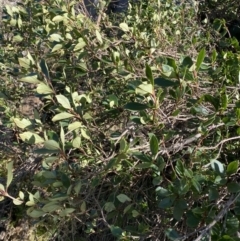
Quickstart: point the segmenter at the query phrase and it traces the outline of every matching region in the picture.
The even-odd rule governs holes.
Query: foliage
[[[187,4],[177,5],[171,1],[144,1],[139,4],[132,3],[126,16],[108,16],[103,13],[96,24],[77,11],[74,3],[61,0],[42,2],[28,0],[14,7],[6,6],[2,25],[0,62],[1,70],[0,96],[2,100],[3,125],[14,130],[15,140],[24,154],[20,164],[15,157],[5,157],[0,161],[7,164],[6,181],[1,181],[0,188],[2,202],[11,198],[16,205],[22,205],[28,216],[35,220],[39,237],[47,232],[66,240],[164,240],[217,240],[238,240],[239,221],[240,187],[238,183],[240,124],[238,42],[230,38],[235,44],[234,50],[222,47],[215,48],[215,40],[208,30],[197,24],[198,20],[195,8]],[[35,109],[33,116],[24,115],[18,108],[19,99],[27,95],[37,96],[43,104],[40,109]],[[30,177],[21,180],[17,170],[29,156],[41,158],[40,165],[34,165],[34,161],[27,164],[34,170]],[[220,39],[227,42],[223,34]]]

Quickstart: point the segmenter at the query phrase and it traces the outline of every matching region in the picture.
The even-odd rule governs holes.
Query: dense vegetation
[[[15,6],[5,5],[0,33],[0,168],[0,231],[6,231],[2,240],[146,240],[220,240],[239,241],[240,199],[239,169],[240,121],[240,67],[239,63],[240,9],[238,0],[209,1],[191,4],[187,3],[178,4],[170,0],[145,0],[130,4],[128,14],[105,15],[106,4],[102,3],[99,8],[99,16],[95,22],[81,13],[79,3],[66,0],[55,0],[41,1],[25,0]]]

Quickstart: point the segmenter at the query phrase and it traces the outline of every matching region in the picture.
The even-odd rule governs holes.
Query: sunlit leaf
[[[23,141],[30,144],[36,144],[43,143],[44,141],[44,139],[37,134],[35,133],[30,132],[26,131],[28,132],[24,132],[20,134],[19,135],[22,141]]]
[[[7,179],[6,188],[8,188],[12,181],[13,177],[13,161],[9,162],[7,164]]]
[[[42,94],[50,94],[54,93],[52,89],[50,87],[43,83],[39,83],[41,84],[38,84],[37,89],[37,93]]]
[[[68,98],[67,98],[63,95],[56,95],[57,100],[59,104],[60,104],[66,109],[71,109],[71,106],[69,101]]]
[[[60,146],[59,143],[55,142],[57,141],[52,140],[48,140],[44,142],[44,147],[49,150],[60,150]]]
[[[73,117],[74,117],[74,115],[66,112],[61,112],[63,113],[60,113],[54,116],[52,119],[53,122],[60,120],[67,119]]]

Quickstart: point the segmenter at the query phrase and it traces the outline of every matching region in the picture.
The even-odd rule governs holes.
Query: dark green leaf
[[[150,149],[153,156],[157,154],[158,153],[159,145],[157,137],[153,134],[149,134],[150,138]]]
[[[118,238],[121,237],[122,233],[123,232],[121,228],[117,226],[113,226],[113,224],[110,228],[111,230],[111,234],[112,232],[113,236]]]
[[[178,221],[180,221],[184,212],[184,210],[180,208],[176,203],[174,206],[173,213],[173,217]]]
[[[145,71],[146,73],[146,75],[148,79],[152,85],[153,87],[154,85],[154,80],[151,68],[149,65],[146,65]]]
[[[219,198],[219,194],[216,188],[212,187],[209,189],[209,200],[212,201],[217,200]]]
[[[49,74],[48,67],[45,60],[43,59],[42,58],[39,64],[42,72],[47,80],[49,80]]]
[[[164,209],[167,208],[171,207],[173,205],[174,199],[170,197],[169,197],[162,199],[159,204],[159,207]]]
[[[174,240],[179,240],[180,236],[174,229],[169,228],[169,230],[168,228],[165,232],[165,235],[171,240],[176,241]]]
[[[191,212],[193,211],[189,211],[188,213],[187,211],[187,217],[186,222],[187,220],[187,226],[191,228],[196,228],[199,224],[201,220],[201,218],[196,216]]]
[[[168,87],[175,86],[179,85],[178,82],[170,80],[165,78],[159,77],[160,78],[156,78],[154,82],[155,82],[155,84],[161,87],[166,87],[164,88]]]
[[[232,182],[230,183],[228,183],[227,186],[229,192],[231,193],[235,193],[240,192],[240,185],[238,183]]]
[[[144,110],[149,108],[149,107],[148,105],[135,102],[129,102],[131,103],[127,103],[124,107],[124,109],[126,109],[134,111],[139,111]]]

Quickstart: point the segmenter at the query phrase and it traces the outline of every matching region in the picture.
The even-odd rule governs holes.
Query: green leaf
[[[84,212],[82,213],[86,212],[87,206],[86,207],[86,203],[87,202],[83,201],[80,207],[81,212]]]
[[[41,59],[39,64],[41,71],[44,75],[47,80],[49,80],[49,78],[50,80],[48,67],[45,60],[43,59]]]
[[[125,203],[127,201],[131,201],[131,199],[127,196],[124,194],[119,194],[117,197],[117,198],[121,203]]]
[[[24,68],[27,69],[29,69],[31,66],[31,60],[30,60],[27,58],[18,58],[19,65]]]
[[[210,201],[213,201],[218,199],[219,198],[219,194],[216,188],[214,187],[210,187],[209,191],[209,195],[208,196]]]
[[[43,83],[39,83],[41,84],[38,84],[36,91],[37,89],[37,93],[42,94],[46,94],[44,95],[49,94],[50,94],[54,93],[50,87]]]
[[[65,137],[64,130],[61,124],[60,137],[61,141],[63,150],[65,150]]]
[[[66,112],[61,112],[63,113],[60,113],[54,116],[52,119],[53,122],[61,120],[66,119],[73,117],[74,117],[74,115]]]
[[[57,100],[59,104],[60,104],[66,109],[71,109],[71,106],[69,100],[63,95],[56,95]]]
[[[46,215],[44,214],[46,213],[41,210],[32,210],[32,208],[31,208],[27,210],[27,214],[31,217],[34,218],[38,218],[44,215]]]
[[[210,162],[212,168],[215,172],[219,174],[223,174],[224,172],[224,168],[223,164],[219,161],[214,159],[213,158]]]
[[[153,85],[151,84],[142,84],[138,86],[135,91],[137,95],[138,94],[144,95],[149,94],[153,94]]]
[[[9,162],[7,164],[7,177],[6,190],[8,188],[12,181],[13,177],[13,161]]]
[[[124,32],[129,32],[129,28],[127,24],[125,23],[120,23],[119,26]]]
[[[159,147],[159,145],[157,137],[153,134],[149,134],[150,138],[150,149],[153,156],[154,156],[158,153]]]
[[[124,109],[126,109],[134,111],[139,111],[144,110],[150,107],[148,105],[135,102],[129,102],[131,103],[127,103],[124,107]]]
[[[103,45],[103,42],[100,32],[97,30],[95,30],[96,35],[97,39],[101,45],[102,43]]]
[[[125,139],[123,137],[120,141],[120,147],[119,151],[122,152],[126,152],[128,147],[128,145]]]
[[[137,210],[133,210],[132,212],[132,216],[135,217],[139,216],[139,212]]]
[[[16,205],[20,205],[23,204],[23,201],[17,198],[18,199],[13,199],[13,203]]]
[[[83,49],[86,45],[86,44],[83,38],[79,38],[78,41],[79,43],[75,45],[77,46],[75,46],[73,51],[77,51]]]
[[[81,180],[77,182],[74,187],[74,192],[75,190],[76,195],[78,195],[81,189],[82,185],[82,181]]]
[[[62,210],[59,214],[60,217],[64,217],[71,213],[75,211],[75,209],[73,208],[66,208]]]
[[[89,131],[82,128],[81,129],[81,133],[84,138],[88,140],[92,140],[91,139]]]
[[[159,207],[165,209],[165,208],[169,208],[173,205],[174,199],[170,197],[169,197],[162,199],[159,204]]]
[[[152,163],[146,162],[145,163],[141,163],[135,166],[135,168],[145,169],[146,168],[150,168],[152,165]]]
[[[196,71],[200,71],[199,70],[202,64],[206,54],[206,50],[205,49],[201,49],[198,55],[196,63]]]
[[[52,53],[58,51],[58,50],[63,48],[63,45],[61,44],[56,44],[52,49],[51,51]]]
[[[193,185],[198,192],[199,193],[201,193],[201,186],[198,181],[197,181],[194,177],[191,181]]]
[[[5,191],[5,187],[0,183],[0,190]]]
[[[121,228],[120,227],[111,225],[110,229],[112,234],[113,234],[113,236],[118,238],[122,236],[122,232],[123,232]]]
[[[66,17],[59,15],[55,16],[52,20],[54,22],[58,23],[64,20],[65,18],[66,20]]]
[[[62,206],[61,206],[56,202],[50,202],[46,204],[42,207],[42,210],[45,212],[49,212],[49,213],[53,212],[62,208]]]
[[[220,106],[220,102],[219,98],[216,98],[208,94],[204,95],[204,100],[207,102],[211,103],[214,107],[217,112]]]
[[[55,142],[57,141],[52,140],[48,140],[44,142],[44,147],[49,150],[60,150],[61,149],[59,143]]]
[[[228,231],[229,234],[232,234],[238,231],[239,229],[239,221],[237,217],[229,212],[228,211],[226,222],[226,227]]]
[[[168,228],[165,232],[165,235],[171,240],[176,241],[174,240],[179,240],[180,236],[174,229],[169,228],[169,230]]]
[[[131,204],[127,205],[124,209],[123,214],[125,214],[130,210],[133,205],[134,204]]]
[[[232,175],[233,174],[237,173],[239,165],[239,161],[233,161],[229,163],[227,167],[227,170],[226,171],[228,176]]]
[[[180,208],[176,203],[174,206],[173,213],[173,217],[178,221],[180,221],[184,212],[184,210]]]
[[[19,135],[21,139],[21,140],[29,144],[36,144],[43,143],[44,141],[44,139],[37,134],[36,133],[28,132],[24,132],[20,134]]]
[[[49,38],[49,41],[54,42],[61,42],[59,41],[63,40],[62,36],[58,34],[51,34]]]
[[[151,68],[149,65],[146,65],[145,69],[146,75],[152,86],[154,86],[154,80]]]
[[[19,191],[19,198],[22,200],[24,200],[24,193],[21,191]]]
[[[179,84],[175,81],[174,81],[167,79],[159,77],[160,78],[156,78],[154,82],[155,82],[155,84],[161,87],[165,88],[174,86],[178,86]]]
[[[68,130],[71,131],[75,130],[81,127],[83,127],[82,123],[78,121],[76,121],[68,125]]]
[[[187,216],[186,223],[187,221],[187,226],[191,228],[196,228],[199,224],[201,220],[201,217],[197,217],[191,212],[193,211],[189,211],[188,213],[187,211]]]
[[[16,125],[17,126],[22,129],[26,129],[24,128],[29,127],[33,124],[32,123],[30,120],[22,118],[24,119],[21,120],[17,118],[13,118],[15,119],[13,120]]]
[[[42,82],[40,80],[39,82],[37,75],[35,74],[30,74],[22,78],[20,78],[20,81],[23,82],[34,84],[38,84]]]
[[[116,209],[116,208],[113,202],[107,202],[106,204],[105,202],[104,209],[105,211],[109,213],[110,212],[111,212]]]
[[[80,148],[81,146],[81,138],[82,137],[78,136],[77,137],[73,139],[72,144],[74,148]]]
[[[238,183],[230,182],[232,183],[228,183],[227,186],[229,192],[232,193],[236,193],[240,192],[240,185]]]

